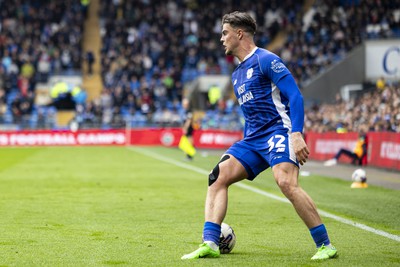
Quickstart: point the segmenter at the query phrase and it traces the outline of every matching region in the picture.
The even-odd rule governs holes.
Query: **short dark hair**
[[[245,12],[233,11],[235,12],[229,13],[224,15],[222,19],[222,25],[226,23],[236,29],[239,28],[243,29],[246,32],[248,32],[254,35],[256,33],[257,27],[256,21],[247,13]]]

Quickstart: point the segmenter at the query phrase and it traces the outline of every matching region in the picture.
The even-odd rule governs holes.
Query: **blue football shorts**
[[[260,149],[255,148],[254,143],[242,140],[235,143],[224,153],[232,155],[243,165],[246,170],[248,175],[247,180],[253,180],[260,173],[270,167],[283,162],[288,162],[294,164],[299,168],[299,164],[298,162],[290,141],[290,135],[286,132],[274,132],[266,138],[268,144],[266,148]]]

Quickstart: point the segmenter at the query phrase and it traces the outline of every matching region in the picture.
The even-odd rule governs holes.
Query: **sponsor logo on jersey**
[[[279,73],[285,70],[286,69],[285,65],[281,62],[280,62],[276,59],[271,62],[271,68],[275,73]]]
[[[254,99],[254,97],[251,92],[252,91],[246,91],[246,86],[247,85],[243,84],[237,88],[237,91],[239,95],[238,100],[239,104],[241,105],[245,103],[250,100]]]
[[[247,102],[248,101],[252,100],[253,98],[254,100],[254,97],[251,92],[252,91],[249,91],[239,97],[238,100],[240,106]]]
[[[246,87],[245,84],[241,84],[243,85],[239,86],[237,90],[238,94],[242,94],[246,91]]]

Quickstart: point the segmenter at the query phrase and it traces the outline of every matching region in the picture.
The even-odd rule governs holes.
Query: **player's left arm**
[[[284,96],[285,96],[289,99],[290,107],[290,114],[292,125],[292,130],[291,139],[294,151],[299,162],[302,166],[306,162],[309,154],[309,150],[306,144],[302,134],[304,123],[304,105],[303,98],[297,85],[292,75],[291,74],[287,74],[278,81],[276,85],[280,90]]]
[[[269,54],[264,54],[260,61],[261,70],[266,76],[272,80],[274,84],[278,87],[281,93],[289,100],[290,106],[290,117],[292,125],[291,142],[298,161],[302,166],[306,161],[309,155],[309,151],[302,134],[304,123],[304,105],[303,98],[297,85],[291,73],[283,63],[279,57],[271,53]]]

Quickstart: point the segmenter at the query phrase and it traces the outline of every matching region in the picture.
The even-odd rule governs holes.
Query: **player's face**
[[[225,49],[225,54],[228,55],[235,55],[235,51],[238,44],[239,39],[238,37],[237,30],[236,30],[229,25],[230,24],[225,23],[222,27],[222,33],[220,41],[221,41]]]

